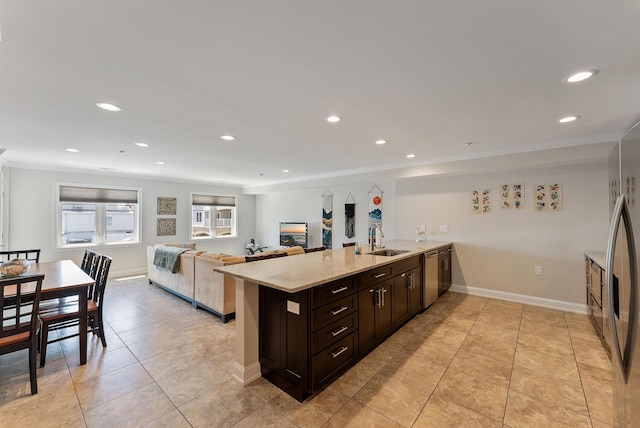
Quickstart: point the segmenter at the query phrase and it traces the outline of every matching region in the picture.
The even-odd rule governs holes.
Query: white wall
[[[55,249],[55,183],[59,182],[87,185],[106,185],[131,187],[142,189],[140,202],[142,243],[135,245],[99,247],[95,250],[114,257],[111,276],[127,275],[146,272],[146,246],[164,242],[190,242],[189,226],[191,213],[190,192],[198,192],[238,196],[238,237],[209,240],[197,240],[197,249],[243,255],[246,241],[255,236],[255,195],[241,195],[241,189],[236,187],[149,180],[138,178],[106,176],[20,168],[7,168],[6,165],[3,169],[5,176],[5,202],[8,206],[8,236],[5,240],[8,248],[16,249],[29,248],[42,248],[41,261],[71,259],[79,263],[85,249]],[[177,236],[156,236],[157,196],[177,197]]]
[[[385,234],[385,239],[392,239],[394,232],[394,182],[380,182],[376,183],[367,183],[340,184],[327,187],[315,187],[271,193],[257,196],[256,205],[256,226],[258,242],[263,245],[267,245],[273,248],[279,248],[279,221],[304,221],[309,223],[310,247],[317,247],[322,245],[322,236],[321,231],[323,194],[328,189],[333,195],[333,238],[332,243],[334,248],[342,247],[342,243],[358,241],[366,243],[367,239],[368,206],[369,190],[376,184],[383,192],[382,213],[382,222]],[[356,236],[352,238],[345,237],[345,218],[344,205],[350,192],[356,203]]]
[[[608,234],[609,211],[608,204],[608,174],[606,161],[602,163],[503,173],[416,179],[396,183],[396,237],[410,239],[415,236],[415,224],[424,223],[429,227],[428,238],[455,242],[455,255],[453,265],[453,280],[454,284],[539,297],[581,304],[585,303],[584,250],[604,251]],[[534,185],[556,183],[563,185],[563,210],[559,212],[533,212]],[[523,210],[515,211],[499,210],[499,184],[525,183],[525,206]],[[471,213],[470,194],[472,189],[492,188],[494,212],[484,215]],[[534,266],[543,266],[543,276],[535,276]],[[439,225],[448,225],[449,233],[439,233]]]

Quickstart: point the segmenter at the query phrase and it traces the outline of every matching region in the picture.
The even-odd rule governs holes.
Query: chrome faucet
[[[375,223],[369,228],[370,244],[370,251],[374,251],[376,249],[380,249],[384,248],[383,242],[384,234],[381,223]],[[376,245],[376,241],[379,236],[379,245]]]

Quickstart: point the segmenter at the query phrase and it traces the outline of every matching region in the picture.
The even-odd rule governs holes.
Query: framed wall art
[[[559,182],[554,184],[543,184],[535,185],[534,204],[534,210],[537,212],[546,212],[561,211],[563,208],[563,197],[562,186]]]
[[[157,197],[157,215],[176,215],[177,211],[177,198],[173,197]]]
[[[504,184],[500,186],[500,200],[501,198],[500,208],[504,210],[519,210],[524,208],[524,184]]]
[[[475,214],[486,214],[491,213],[492,207],[491,189],[485,189],[481,190],[473,190],[470,195],[471,207],[471,212]]]
[[[157,236],[176,236],[176,218],[157,218]]]

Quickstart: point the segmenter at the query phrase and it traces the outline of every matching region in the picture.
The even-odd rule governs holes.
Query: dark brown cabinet
[[[259,298],[259,359],[261,366],[262,376],[300,401],[304,399],[353,363],[358,355],[358,300],[353,278],[348,278],[297,293],[287,293],[260,285]]]
[[[345,278],[296,293],[288,293],[260,285],[259,298],[259,359],[263,377],[300,401],[322,388],[348,369],[422,309],[423,255],[417,255]]]
[[[359,345],[361,353],[366,353],[390,334],[393,330],[393,299],[392,294],[394,283],[394,279],[390,278],[379,283],[365,287],[358,292],[359,310]]]

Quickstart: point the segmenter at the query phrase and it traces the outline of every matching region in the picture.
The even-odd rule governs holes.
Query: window
[[[58,222],[56,247],[67,247],[93,245],[110,245],[140,242],[139,227],[138,190],[132,189],[119,189],[58,185]]]
[[[210,195],[192,194],[192,210],[191,233],[192,239],[201,239],[227,237],[236,237],[236,198],[231,196],[218,196]]]

